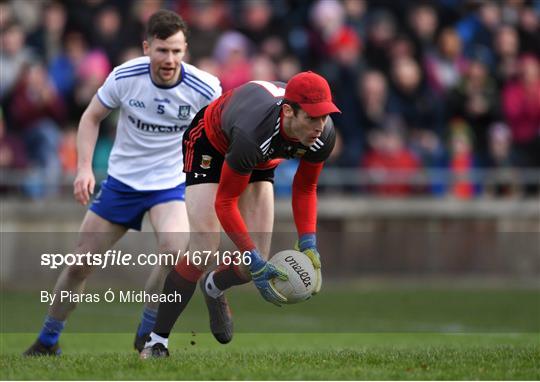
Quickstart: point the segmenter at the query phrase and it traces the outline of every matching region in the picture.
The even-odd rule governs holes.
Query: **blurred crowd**
[[[540,169],[540,0],[440,0],[436,1],[392,0],[249,0],[243,1],[221,0],[72,0],[56,1],[0,1],[1,79],[0,165],[4,174],[0,189],[14,183],[5,177],[24,174],[15,182],[23,193],[34,199],[56,194],[61,180],[76,174],[76,127],[83,110],[113,67],[141,54],[145,22],[153,12],[163,7],[179,12],[189,25],[187,61],[220,77],[224,92],[251,80],[285,81],[301,70],[313,70],[327,77],[342,113],[333,117],[339,137],[328,167],[362,171],[376,181],[349,187],[344,191],[385,196],[448,195],[465,200],[483,195],[506,197],[538,194],[538,182],[519,179],[523,169]],[[103,123],[95,153],[94,168],[98,174],[106,171],[108,157],[114,138],[114,113]],[[419,174],[436,170],[445,176],[429,178],[428,184],[409,181]],[[486,169],[498,179],[479,180],[468,174]],[[295,164],[290,162],[281,166],[278,176],[289,177]]]

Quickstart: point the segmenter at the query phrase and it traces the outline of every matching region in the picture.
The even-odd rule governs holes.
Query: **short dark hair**
[[[296,118],[298,112],[301,108],[301,107],[298,103],[284,99],[282,103],[283,104],[288,104],[293,110],[293,114]]]
[[[187,38],[188,26],[181,17],[177,13],[167,10],[159,10],[150,17],[148,21],[146,34],[147,40],[151,40],[153,38],[158,38],[164,40],[177,33],[182,30]]]

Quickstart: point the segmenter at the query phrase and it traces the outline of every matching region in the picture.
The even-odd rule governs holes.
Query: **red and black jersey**
[[[289,159],[294,158],[300,158],[309,162],[323,162],[330,154],[335,144],[335,133],[332,119],[328,119],[321,136],[311,147],[307,147],[298,142],[287,137],[281,128],[281,105],[283,98],[285,84],[280,82],[253,81],[226,93],[209,105],[205,114],[205,131],[212,145],[225,156],[226,161],[231,168],[242,174],[247,174],[255,168],[268,168],[275,167],[279,162],[279,158]]]
[[[204,115],[204,129],[211,144],[225,157],[215,202],[216,213],[224,229],[241,250],[250,250],[255,248],[238,208],[238,199],[248,185],[250,174],[254,169],[271,168],[277,166],[282,159],[300,158],[300,163],[293,182],[292,204],[295,223],[299,234],[314,233],[316,228],[317,181],[325,159],[330,155],[335,143],[335,132],[332,120],[328,118],[322,134],[312,146],[306,147],[299,142],[286,136],[282,128],[281,117],[281,108],[286,84],[278,82],[252,81],[224,94],[208,106]]]

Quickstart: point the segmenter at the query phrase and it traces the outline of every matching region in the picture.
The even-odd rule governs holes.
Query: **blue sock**
[[[155,310],[145,307],[141,318],[141,322],[137,334],[140,337],[151,333],[154,327],[156,321],[157,315],[157,310]]]
[[[58,341],[61,333],[64,328],[66,321],[60,321],[53,318],[49,316],[47,316],[44,322],[43,327],[40,333],[38,338],[41,343],[46,346],[51,346],[55,345]]]

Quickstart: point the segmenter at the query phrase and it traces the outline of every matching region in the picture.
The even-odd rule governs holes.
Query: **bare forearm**
[[[93,155],[99,132],[99,123],[96,123],[83,115],[80,122],[78,130],[77,139],[78,165],[78,170],[91,169]]]
[[[102,120],[106,117],[109,112],[109,110],[104,107],[95,96],[83,114],[80,121],[78,130],[77,139],[78,163],[78,170],[91,170],[92,166],[92,160],[94,151],[99,133],[99,127]]]

